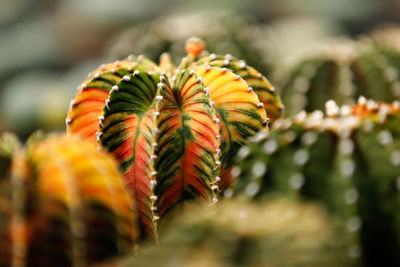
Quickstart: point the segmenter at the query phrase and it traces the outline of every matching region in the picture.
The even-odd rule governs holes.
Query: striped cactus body
[[[7,229],[1,228],[0,234],[10,238],[1,240],[2,246],[11,250],[7,258],[3,258],[4,249],[0,259],[5,266],[75,266],[84,266],[132,251],[138,233],[134,223],[135,214],[132,210],[131,200],[122,185],[122,180],[118,172],[117,164],[110,156],[98,151],[95,146],[75,138],[63,136],[46,138],[41,141],[32,139],[25,149],[18,145],[12,156],[10,176],[6,178],[8,182],[8,192],[2,192],[2,199],[8,200],[9,216],[1,220],[2,224],[8,224]]]
[[[400,83],[399,79],[400,59],[400,48],[398,44],[400,33],[399,28],[389,28],[373,32],[369,35],[361,37],[358,41],[346,40],[339,40],[315,45],[310,52],[292,66],[282,81],[281,93],[286,109],[287,115],[293,115],[304,109],[308,112],[318,109],[323,109],[323,104],[330,99],[335,100],[339,105],[346,104],[354,104],[357,98],[362,95],[377,101],[391,101],[400,97]]]
[[[268,139],[243,148],[239,151],[237,160],[241,162],[233,171],[234,175],[240,177],[234,187],[235,191],[257,198],[266,194],[283,194],[298,198],[320,201],[335,216],[339,226],[347,230],[347,235],[344,235],[348,245],[349,256],[357,262],[361,259],[367,266],[398,266],[400,259],[397,252],[400,248],[400,218],[399,214],[400,186],[399,174],[400,158],[400,134],[398,126],[400,115],[400,106],[396,101],[392,104],[379,103],[361,98],[356,106],[343,106],[339,108],[333,101],[327,102],[327,117],[320,110],[310,113],[302,112],[292,118],[279,121],[275,124]]]
[[[246,139],[261,130],[267,130],[267,115],[265,108],[281,110],[279,98],[273,91],[268,81],[250,67],[240,75],[229,69],[211,65],[207,61],[201,62],[199,55],[204,48],[204,43],[195,38],[186,45],[187,55],[178,68],[174,66],[168,54],[163,54],[159,66],[146,60],[146,67],[138,64],[113,81],[109,80],[103,98],[99,99],[93,109],[93,117],[84,115],[92,112],[89,108],[81,111],[76,103],[80,103],[82,89],[73,101],[67,117],[67,130],[69,134],[79,134],[92,140],[96,134],[99,145],[112,153],[120,164],[120,168],[124,175],[124,183],[135,202],[142,237],[157,237],[158,224],[169,212],[191,206],[192,200],[201,200],[210,205],[217,202],[219,193],[231,182],[230,169],[233,164],[233,157]],[[275,95],[277,106],[265,96],[265,105],[249,85],[245,78],[254,83],[259,82],[261,90],[265,90],[270,95]],[[90,81],[85,83],[85,88],[92,88]]]
[[[262,74],[252,67],[247,65],[244,60],[239,60],[228,54],[224,56],[218,56],[212,53],[211,55],[204,57],[199,60],[195,62],[195,65],[208,65],[222,68],[226,68],[230,70],[234,73],[238,75],[247,82],[247,83],[254,91],[257,95],[259,99],[264,105],[269,118],[272,124],[276,120],[282,117],[284,109],[284,107],[280,98],[275,89],[271,84]]]

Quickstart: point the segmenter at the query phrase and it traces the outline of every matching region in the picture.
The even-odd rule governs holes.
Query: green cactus
[[[354,82],[354,75],[352,65],[357,57],[357,44],[350,40],[341,39],[339,40],[331,40],[325,43],[316,44],[288,70],[286,74],[282,74],[279,80],[282,85],[280,89],[286,111],[286,115],[293,115],[304,109],[309,112],[318,109],[323,109],[323,104],[331,98],[341,104],[350,104],[354,102],[354,99],[360,95],[359,89]]]
[[[396,28],[386,28],[362,37],[355,41],[343,39],[335,41],[331,40],[311,47],[309,52],[300,59],[280,78],[282,98],[286,108],[286,115],[293,115],[304,109],[308,112],[318,109],[323,109],[323,104],[330,99],[335,100],[339,105],[346,104],[354,104],[356,99],[362,95],[380,101],[391,101],[400,97],[400,83],[399,79],[400,57],[400,50],[397,41],[400,35],[400,30]]]
[[[348,241],[349,256],[356,259],[360,257],[366,266],[396,266],[400,264],[400,258],[398,252],[400,248],[400,218],[399,214],[400,188],[399,168],[400,164],[400,130],[399,126],[400,112],[400,105],[397,101],[392,104],[378,103],[361,97],[358,104],[352,107],[344,105],[340,108],[332,101],[327,102],[326,118],[320,110],[311,113],[301,112],[291,119],[277,121],[266,140],[260,134],[258,142],[242,148],[236,157],[240,164],[231,171],[237,178],[233,191],[226,191],[227,195],[243,193],[255,198],[272,193],[284,194],[297,198],[320,201],[334,215],[340,228],[346,228],[348,234],[343,236]]]
[[[325,211],[317,205],[293,202],[286,199],[275,199],[267,198],[261,205],[239,200],[233,200],[221,202],[212,210],[203,208],[193,213],[187,214],[168,228],[161,239],[158,247],[143,249],[137,257],[120,262],[118,266],[210,266],[217,267],[240,266],[333,266],[350,266],[346,256],[346,251],[339,239],[340,239]]]
[[[163,54],[159,66],[142,56],[129,58],[123,61],[104,65],[90,75],[88,79],[81,85],[75,98],[71,103],[66,121],[68,134],[77,134],[94,143],[98,141],[100,146],[113,154],[120,163],[120,168],[124,175],[124,182],[135,202],[142,237],[153,237],[157,239],[158,225],[169,212],[191,206],[192,200],[199,199],[208,204],[214,204],[218,199],[219,192],[229,185],[231,180],[230,173],[234,155],[247,138],[262,130],[266,131],[268,122],[266,111],[273,111],[274,119],[282,115],[282,104],[277,94],[266,78],[243,62],[227,55],[223,62],[224,67],[220,66],[220,56],[213,55],[202,57],[205,46],[204,42],[197,38],[189,39],[186,45],[187,56],[183,58],[180,66],[175,67],[168,54]]]
[[[116,163],[110,155],[97,151],[96,147],[74,137],[58,136],[41,137],[37,136],[30,139],[26,148],[22,148],[15,137],[4,134],[0,143],[0,159],[7,158],[8,172],[2,174],[0,186],[0,248],[0,266],[86,266],[108,258],[131,252],[138,233],[134,223],[135,214],[132,210],[129,196],[122,186],[122,180],[118,172]]]

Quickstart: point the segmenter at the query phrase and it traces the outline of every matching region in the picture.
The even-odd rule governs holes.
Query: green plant
[[[320,110],[311,113],[301,112],[292,118],[276,122],[268,138],[242,148],[238,154],[239,166],[232,170],[237,179],[234,190],[237,194],[243,193],[255,198],[268,194],[275,193],[289,195],[293,197],[319,201],[333,214],[341,227],[347,229],[348,234],[343,236],[348,242],[349,255],[357,259],[360,255],[366,266],[397,266],[400,262],[398,252],[400,248],[400,218],[399,214],[400,186],[399,172],[400,160],[400,133],[399,129],[400,107],[398,101],[391,104],[379,103],[360,97],[358,105],[338,107],[332,100],[327,103],[326,118]]]
[[[8,163],[0,184],[0,244],[1,248],[0,259],[1,266],[73,266],[85,266],[115,256],[132,251],[138,233],[134,221],[135,213],[132,209],[129,195],[124,191],[116,163],[110,155],[97,151],[96,147],[74,137],[58,136],[45,137],[37,135],[30,139],[26,148],[22,148],[15,137],[5,134],[0,142],[0,159],[5,155]]]
[[[263,60],[262,55],[262,51],[257,42],[262,42],[262,35],[260,26],[250,17],[237,14],[233,14],[221,12],[208,12],[197,12],[189,14],[177,14],[166,16],[162,16],[144,23],[126,28],[110,40],[109,53],[110,58],[122,58],[131,53],[138,54],[143,54],[155,61],[165,52],[170,53],[173,59],[177,60],[185,56],[185,52],[182,49],[187,39],[193,36],[196,36],[206,41],[208,50],[218,54],[229,53],[245,60],[249,65],[253,66],[264,74],[268,74],[271,69],[271,64]],[[173,34],[170,29],[174,29]]]
[[[308,112],[318,109],[323,109],[323,104],[330,99],[335,100],[339,105],[346,104],[354,104],[356,99],[362,95],[377,101],[391,101],[400,97],[400,90],[399,72],[400,64],[400,50],[398,44],[400,33],[398,27],[384,27],[360,38],[356,41],[343,39],[324,42],[311,47],[286,73],[281,75],[281,91],[288,115],[293,115],[304,109]]]
[[[338,242],[340,238],[331,223],[330,218],[318,205],[295,202],[285,199],[266,198],[262,203],[255,203],[238,200],[221,201],[214,209],[206,209],[186,214],[169,227],[161,237],[159,247],[144,247],[137,257],[132,257],[119,262],[119,266],[210,266],[214,267],[243,266],[326,266],[349,266],[349,262],[346,256],[346,251],[342,243]]]

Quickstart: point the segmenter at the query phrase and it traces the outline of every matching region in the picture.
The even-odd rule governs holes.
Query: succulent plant
[[[15,150],[19,144],[17,137],[15,135],[8,133],[3,133],[0,137],[0,266],[7,266],[11,263],[11,258],[10,233],[10,217],[12,213],[11,208],[11,198],[10,191],[11,181],[9,178],[11,172],[11,168],[12,158]]]
[[[191,206],[192,199],[203,199],[205,203],[211,204],[217,202],[219,191],[229,185],[233,157],[246,139],[261,130],[266,130],[268,121],[265,109],[272,110],[275,117],[279,117],[282,111],[282,107],[279,97],[265,78],[254,69],[229,55],[221,62],[221,57],[212,54],[205,58],[201,57],[205,44],[199,39],[195,38],[188,41],[186,48],[188,54],[182,61],[179,67],[174,66],[168,54],[162,54],[159,66],[143,56],[136,57],[132,56],[123,61],[107,64],[90,74],[88,79],[81,85],[75,98],[71,103],[66,121],[68,134],[77,134],[96,143],[96,135],[100,146],[112,153],[118,160],[124,176],[124,182],[136,204],[142,236],[153,236],[157,239],[157,227],[159,220],[175,207]]]
[[[262,41],[259,34],[260,28],[251,17],[227,12],[197,12],[189,14],[175,14],[167,16],[162,16],[155,19],[126,28],[111,39],[108,53],[111,58],[122,58],[131,53],[147,55],[151,60],[157,60],[165,52],[171,53],[173,59],[178,59],[185,56],[185,52],[182,49],[186,40],[192,36],[196,36],[203,39],[207,44],[209,50],[219,54],[229,53],[246,60],[246,62],[265,74],[268,74],[271,69],[269,62],[263,61],[262,54],[264,47],[260,48],[256,43]],[[173,34],[170,29],[174,29]]]
[[[66,121],[68,134],[78,134],[94,142],[98,139],[100,146],[111,152],[118,160],[125,179],[125,184],[135,201],[142,237],[151,236],[157,237],[157,227],[159,219],[164,217],[174,206],[190,206],[192,199],[203,199],[205,203],[211,204],[217,201],[219,191],[228,186],[230,182],[230,171],[234,155],[246,139],[260,130],[266,130],[268,121],[265,109],[273,111],[273,116],[278,117],[282,114],[282,106],[279,97],[265,78],[254,69],[227,54],[221,64],[221,57],[212,54],[205,58],[201,57],[205,44],[199,39],[195,38],[188,41],[186,48],[188,54],[178,67],[174,66],[168,54],[162,54],[159,66],[143,56],[136,57],[132,56],[123,61],[107,64],[90,74],[89,78],[81,85],[75,98],[72,102]]]
[[[340,238],[335,231],[328,215],[321,207],[313,204],[300,203],[284,199],[274,199],[268,198],[261,204],[257,204],[239,200],[222,201],[213,209],[201,209],[194,214],[190,213],[186,215],[169,227],[161,238],[159,246],[143,249],[138,256],[121,262],[118,266],[211,266],[215,267],[244,266],[349,266],[349,262],[346,257],[346,250],[338,240]]]
[[[323,104],[331,98],[340,104],[351,104],[360,94],[353,80],[353,73],[352,64],[357,57],[357,44],[351,40],[341,39],[326,42],[314,44],[311,49],[298,59],[280,79],[281,87],[281,94],[285,105],[286,115],[293,115],[304,109],[309,112],[318,109],[323,109]]]
[[[400,218],[399,214],[400,186],[399,170],[400,162],[400,105],[397,101],[391,104],[379,103],[361,97],[357,105],[351,106],[343,105],[340,109],[334,101],[327,102],[326,117],[318,110],[311,113],[301,112],[292,118],[275,122],[267,139],[260,135],[258,142],[241,148],[237,157],[239,165],[232,170],[234,176],[238,178],[233,188],[237,195],[241,192],[254,198],[273,193],[289,195],[295,198],[319,201],[333,214],[337,220],[339,227],[347,229],[348,234],[343,236],[348,241],[349,256],[356,259],[361,257],[366,266],[396,266],[400,264],[400,258],[398,252],[400,248]],[[228,195],[233,192],[227,190]]]
[[[374,32],[355,41],[343,39],[325,42],[312,46],[309,52],[302,57],[280,78],[282,99],[284,100],[287,115],[293,115],[304,109],[309,112],[318,109],[323,109],[323,104],[330,99],[335,100],[339,105],[346,104],[354,104],[357,98],[362,95],[377,101],[391,101],[400,97],[400,83],[399,79],[400,57],[400,50],[396,41],[400,35],[400,30],[396,28],[386,28]]]
[[[16,138],[5,134],[0,142],[0,158],[7,150],[8,174],[0,180],[0,244],[1,248],[0,261],[1,266],[85,266],[115,256],[132,251],[138,233],[134,218],[131,201],[123,186],[116,162],[110,155],[97,151],[96,147],[74,137],[58,136],[43,137],[37,136],[30,139],[25,149],[16,142]]]

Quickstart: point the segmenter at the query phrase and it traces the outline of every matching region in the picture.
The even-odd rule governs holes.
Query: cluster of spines
[[[400,164],[400,150],[396,148],[397,138],[399,133],[394,121],[400,112],[400,104],[396,101],[390,104],[380,103],[360,97],[357,105],[350,106],[345,105],[339,108],[334,101],[327,101],[326,106],[326,118],[320,110],[309,114],[302,112],[293,118],[277,121],[274,126],[268,139],[256,144],[242,147],[237,156],[237,161],[241,163],[233,169],[232,174],[238,179],[234,188],[235,192],[242,192],[251,197],[260,196],[268,192],[285,192],[296,196],[303,195],[305,191],[306,197],[318,198],[344,222],[344,226],[347,230],[348,248],[349,257],[357,259],[362,253],[360,238],[364,240],[367,255],[362,255],[365,261],[375,257],[370,255],[371,244],[365,231],[361,232],[362,220],[369,211],[366,207],[369,195],[360,195],[359,189],[366,193],[368,182],[361,181],[362,171],[358,169],[364,160],[360,146],[365,146],[362,136],[369,136],[374,128],[378,131],[375,137],[382,150],[382,161],[388,161],[394,171]],[[385,191],[400,190],[400,178],[396,178]],[[380,177],[379,172],[387,172],[382,169],[374,169],[373,183],[379,184]],[[273,159],[274,153],[285,169],[276,170],[273,165],[277,163]],[[317,175],[317,170],[310,164],[319,165],[317,169],[322,172],[318,180],[306,180]],[[396,256],[387,253],[389,262]],[[369,220],[368,227],[375,224]],[[378,212],[371,207],[371,213]],[[312,192],[315,188],[320,192]],[[391,226],[391,230],[399,226]],[[319,145],[313,149],[314,144]],[[396,214],[390,214],[394,218]],[[359,204],[360,198],[363,203]],[[374,153],[378,152],[376,147]],[[387,193],[392,197],[392,193]]]

